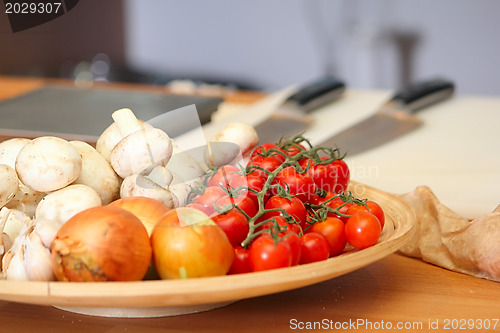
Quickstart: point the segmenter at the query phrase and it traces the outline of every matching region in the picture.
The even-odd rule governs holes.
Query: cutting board
[[[400,194],[412,191],[416,187],[422,185],[428,186],[445,205],[465,217],[471,219],[490,212],[500,203],[500,98],[467,96],[457,96],[452,99],[420,111],[418,115],[425,122],[420,128],[373,150],[352,157],[347,154],[346,161],[351,169],[351,178],[355,180],[395,194]],[[392,94],[388,91],[350,91],[340,100],[322,108],[314,113],[315,124],[304,134],[315,144],[371,114]],[[224,109],[224,115],[219,114],[216,120],[204,127],[206,138],[210,138],[227,123],[234,121],[243,121],[254,124],[266,118],[269,114],[289,93],[295,91],[293,87],[271,95],[247,109],[239,109],[232,113]]]

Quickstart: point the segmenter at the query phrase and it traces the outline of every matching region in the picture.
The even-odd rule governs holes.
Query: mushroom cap
[[[120,195],[122,198],[129,197],[141,196],[150,198],[155,199],[161,202],[170,208],[174,208],[178,206],[178,200],[176,196],[172,194],[170,190],[162,187],[156,183],[152,180],[142,175],[138,174],[132,174],[124,179],[122,183],[120,191]]]
[[[25,145],[20,151],[16,160],[16,170],[19,177],[22,182],[29,187],[40,192],[50,192],[64,187],[70,184],[77,179],[81,171],[82,165],[82,160],[79,151],[67,141],[61,138],[49,136],[43,136],[35,139]]]
[[[0,143],[0,164],[5,164],[15,169],[15,164],[17,156],[19,152],[27,143],[31,142],[31,140],[26,138],[11,138],[13,139],[6,140]]]
[[[35,216],[36,220],[43,219],[53,220],[62,224],[79,212],[89,208],[100,206],[102,205],[101,198],[97,192],[89,186],[81,184],[75,184],[47,194],[40,202],[37,206]]]
[[[138,174],[147,169],[154,166],[159,165],[165,166],[170,159],[173,150],[172,141],[168,135],[162,130],[155,128],[144,128],[143,129],[132,133],[123,138],[113,149],[111,153],[111,165],[115,171],[120,177],[125,178],[133,174]]]
[[[92,187],[101,196],[102,204],[105,205],[119,198],[120,185],[121,181],[114,171],[110,164],[106,161],[104,157],[99,153],[90,145],[81,141],[69,141],[80,153],[82,160],[82,169],[78,178],[72,184],[83,184]]]
[[[99,137],[96,143],[96,149],[105,159],[109,163],[111,160],[111,152],[116,145],[123,139],[123,136],[121,135],[119,127],[117,123],[114,122],[104,130]],[[141,120],[138,120],[141,125],[145,128],[152,128],[153,126]]]
[[[19,185],[19,181],[15,170],[11,167],[5,164],[0,164],[0,207],[2,207],[12,200],[14,196],[17,191]]]

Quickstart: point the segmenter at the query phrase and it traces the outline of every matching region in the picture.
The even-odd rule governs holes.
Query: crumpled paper
[[[412,257],[420,258],[425,261],[444,268],[474,276],[500,282],[500,205],[491,213],[470,221],[462,217],[439,202],[436,196],[428,187],[420,186],[412,192],[399,196],[413,208],[417,216],[416,223],[410,234],[409,242],[399,250],[402,254]]]

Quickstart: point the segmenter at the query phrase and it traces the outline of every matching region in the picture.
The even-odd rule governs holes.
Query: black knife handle
[[[286,102],[294,103],[306,112],[312,111],[312,110],[324,105],[337,99],[341,96],[345,89],[345,83],[336,77],[331,76],[327,76],[316,80],[299,88],[299,90],[288,98],[287,98]]]
[[[400,90],[391,98],[390,102],[396,102],[410,112],[414,112],[431,105],[451,97],[453,95],[455,87],[454,83],[448,80],[440,78],[436,78],[430,80],[422,81],[409,84]]]

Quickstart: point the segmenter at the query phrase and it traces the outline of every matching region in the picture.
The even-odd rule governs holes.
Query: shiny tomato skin
[[[323,203],[336,195],[336,194],[332,192],[328,192],[324,195],[315,194],[311,199],[310,202],[313,205],[319,205]]]
[[[349,203],[345,204],[345,202],[339,197],[333,199],[327,203],[328,207],[335,209],[336,209],[341,206],[343,206],[339,209],[339,213],[348,215],[347,214],[347,210],[348,212],[349,207],[353,205],[353,203]],[[328,213],[328,216],[332,217],[336,217],[343,221],[344,223],[347,222],[348,216],[344,216],[338,215],[334,213]]]
[[[275,184],[279,184],[285,188],[289,188],[290,194],[295,195],[304,202],[308,202],[314,195],[317,189],[317,187],[312,177],[307,173],[301,173],[297,172],[294,168],[290,166],[285,168],[278,173],[274,181]]]
[[[291,266],[293,266],[298,265],[300,260],[301,254],[301,245],[300,236],[295,232],[291,230],[288,230],[280,234],[280,237],[283,237],[283,241],[289,244],[290,247],[292,252],[292,259]]]
[[[249,224],[247,218],[239,210],[233,209],[229,211],[222,214],[218,214],[211,216],[211,219],[224,231],[230,242],[233,247],[239,245],[247,237],[249,230]]]
[[[250,265],[253,272],[255,272],[286,267],[290,267],[292,263],[293,254],[289,244],[283,241],[278,241],[275,245],[275,240],[268,234],[262,234],[253,241],[249,249]]]
[[[228,274],[239,274],[248,273],[252,272],[252,269],[250,265],[250,261],[249,250],[241,247],[242,246],[235,246],[234,249],[235,254],[233,262],[228,272]]]
[[[337,168],[331,164],[316,164],[313,160],[307,159],[302,159],[299,163],[303,169],[309,168],[308,171],[309,174],[313,179],[318,188],[320,188],[328,192],[333,192],[336,187],[338,177],[337,172]]]
[[[250,161],[249,161],[247,166],[252,165],[258,166],[270,172],[271,172],[277,169],[282,163],[276,158],[272,156],[256,156]],[[264,173],[266,173],[264,171],[260,170],[258,170]]]
[[[209,179],[207,186],[220,186],[227,187],[231,179],[239,174],[240,170],[239,168],[233,165],[226,165],[219,167],[217,170]]]
[[[275,226],[275,223],[277,223],[281,230],[286,229],[286,231],[291,231],[300,234],[301,230],[301,226],[297,223],[293,223],[287,222],[287,220],[282,216],[273,216],[272,219],[276,220],[274,221],[268,221],[258,228],[259,232],[261,230],[269,229]],[[259,222],[265,220],[265,218],[262,218],[258,220]]]
[[[247,185],[249,189],[252,189],[258,192],[261,192],[265,184],[267,178],[267,174],[266,177],[261,176],[256,173],[251,173],[246,176]],[[254,202],[257,208],[258,207],[258,203],[257,194],[249,190],[248,192],[247,190],[247,196],[254,201]],[[271,195],[268,190],[268,192],[264,194],[264,204],[270,196]]]
[[[369,212],[365,211],[361,211],[349,217],[345,225],[345,234],[347,242],[357,249],[363,249],[375,245],[380,237],[381,231],[381,226],[379,221],[376,216]]]
[[[221,198],[228,195],[221,187],[217,186],[210,186],[205,189],[204,193],[195,197],[192,201],[192,203],[201,205],[206,208],[205,214],[211,215],[215,210],[213,205]]]
[[[345,236],[345,224],[340,219],[332,217],[328,217],[325,221],[317,222],[310,227],[310,232],[314,232],[320,234],[327,240],[329,247],[329,256],[335,256],[343,252],[347,243]]]
[[[368,211],[375,215],[378,219],[381,225],[382,230],[385,224],[385,216],[383,211],[381,207],[376,202],[368,200],[365,203],[368,207],[361,205],[354,204],[350,206],[347,210],[347,214],[352,215],[358,212],[363,211]]]
[[[307,213],[306,208],[303,202],[299,199],[297,197],[285,198],[276,195],[269,198],[265,205],[265,209],[269,209],[280,208],[284,210],[291,216],[302,226],[306,223],[306,219]],[[269,218],[273,216],[283,216],[282,211],[271,211],[263,214],[263,219]]]
[[[329,254],[330,252],[327,240],[320,234],[313,232],[305,234],[301,237],[301,254],[299,264],[305,264],[325,260],[329,258]]]
[[[253,157],[260,156],[262,156],[258,154],[262,154],[267,152],[271,149],[275,149],[279,151],[283,151],[281,148],[277,147],[277,145],[273,143],[265,143],[256,147],[251,156]],[[276,158],[279,162],[283,163],[285,161],[285,157],[279,153],[275,152],[268,155]]]
[[[350,180],[350,171],[348,166],[343,160],[339,159],[338,160],[334,160],[330,165],[336,168],[337,179],[336,184],[333,190],[336,193],[340,193],[347,190],[348,185]]]
[[[225,209],[229,208],[234,205],[240,207],[250,218],[256,215],[258,210],[257,207],[252,199],[246,196],[242,196],[234,197],[225,196],[220,198],[216,201],[215,205],[221,209]],[[237,208],[232,208],[235,209]]]

